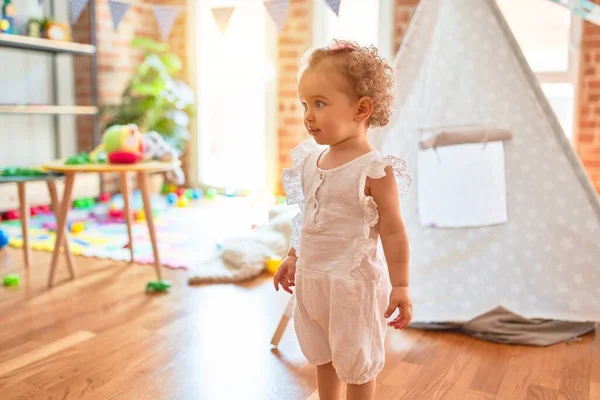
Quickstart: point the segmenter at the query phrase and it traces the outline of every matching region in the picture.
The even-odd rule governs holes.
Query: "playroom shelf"
[[[39,38],[35,38],[21,35],[0,34],[0,47],[20,49],[37,51],[55,53],[59,53],[79,55],[93,55],[96,51],[96,47],[92,45],[69,42],[57,41]]]
[[[21,114],[54,115],[96,115],[98,111],[98,108],[94,106],[65,106],[43,105],[0,105],[0,114]]]

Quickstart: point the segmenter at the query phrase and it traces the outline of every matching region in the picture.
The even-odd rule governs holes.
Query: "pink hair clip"
[[[329,50],[332,51],[338,51],[346,49],[350,49],[350,50],[354,49],[354,46],[352,44],[344,42],[335,41],[329,45]]]

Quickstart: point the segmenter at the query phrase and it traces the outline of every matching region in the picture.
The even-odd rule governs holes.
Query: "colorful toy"
[[[9,238],[7,234],[2,230],[0,228],[0,249],[1,249],[5,247],[9,244]]]
[[[70,30],[68,25],[64,23],[59,23],[53,20],[48,20],[43,28],[43,33],[44,37],[51,40],[62,41],[69,41],[71,37]]]
[[[187,198],[191,200],[193,199],[193,196],[194,190],[190,188],[189,188],[185,190],[185,193],[184,193]]]
[[[207,198],[212,200],[213,199],[217,197],[218,193],[217,189],[213,188],[211,188],[207,191],[206,196]]]
[[[174,184],[169,184],[168,183],[167,188],[168,193],[175,193],[177,190],[177,186]]]
[[[178,159],[179,155],[177,149],[165,141],[162,135],[156,132],[152,131],[143,135],[145,150],[144,159],[147,160],[172,161]],[[185,181],[185,176],[181,167],[179,167],[166,173],[166,178],[171,182],[177,185],[183,185]]]
[[[143,210],[139,210],[135,212],[134,215],[135,220],[140,222],[145,220],[145,213]]]
[[[236,190],[232,188],[227,188],[225,191],[225,195],[228,197],[234,197],[236,194]]]
[[[176,194],[180,197],[185,195],[186,193],[186,189],[182,187],[181,187],[177,189]]]
[[[15,34],[17,33],[15,24],[16,12],[15,6],[12,4],[12,0],[4,0],[4,3],[2,7],[2,12],[0,16],[0,32],[8,34]]]
[[[114,125],[108,128],[104,133],[102,147],[106,153],[110,163],[121,164],[130,164],[138,162],[143,159],[145,149],[144,142],[136,124],[129,124],[127,125]]]
[[[9,220],[15,220],[20,218],[20,214],[19,211],[15,210],[11,210],[13,211],[8,211],[6,214],[6,219]]]
[[[8,167],[0,169],[0,176],[9,177],[32,176],[42,176],[47,174],[39,169],[35,168]]]
[[[172,205],[176,203],[178,199],[178,196],[174,193],[169,193],[167,196],[167,200],[168,204]]]
[[[173,285],[168,281],[152,281],[147,284],[146,288],[146,292],[166,292]]]
[[[11,287],[18,286],[20,282],[19,276],[16,274],[10,274],[3,277],[3,285],[9,287]]]
[[[266,267],[268,272],[274,275],[279,267],[282,261],[280,258],[272,258],[274,257],[270,258],[266,261]]]
[[[182,196],[178,198],[177,202],[177,206],[180,207],[184,207],[188,206],[189,202],[189,200],[187,197],[183,196]]]
[[[103,203],[108,202],[110,201],[111,197],[110,193],[105,193],[107,192],[103,193],[102,193],[99,198],[99,201]]]
[[[192,199],[197,200],[203,197],[204,193],[201,189],[194,189],[192,193]]]
[[[85,223],[81,221],[78,221],[71,224],[70,225],[70,232],[73,233],[79,233],[85,230]]]
[[[43,23],[41,20],[33,18],[29,18],[27,25],[27,34],[29,37],[42,38]]]

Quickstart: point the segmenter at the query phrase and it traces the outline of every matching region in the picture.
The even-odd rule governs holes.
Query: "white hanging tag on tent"
[[[233,7],[224,7],[220,8],[212,8],[213,17],[219,27],[221,34],[225,34],[227,30],[232,14],[235,8]]]
[[[152,9],[160,31],[162,40],[167,41],[169,37],[175,21],[178,15],[181,10],[181,6],[163,6],[153,5]]]
[[[283,31],[285,25],[289,4],[289,0],[265,0],[263,3],[271,17],[275,23],[279,31]]]
[[[88,4],[90,0],[71,0],[70,4],[70,8],[71,24],[75,24],[79,18],[81,14]]]
[[[418,160],[418,208],[422,225],[427,227],[446,228],[456,228],[486,226],[504,223],[508,221],[505,170],[505,160],[504,145],[502,141],[485,143],[473,143],[454,145],[419,151]]]
[[[114,30],[118,30],[117,29],[120,23],[131,6],[131,4],[115,0],[109,0],[109,6],[111,14]]]
[[[337,16],[339,16],[339,12],[341,0],[325,0],[327,4],[333,11]]]

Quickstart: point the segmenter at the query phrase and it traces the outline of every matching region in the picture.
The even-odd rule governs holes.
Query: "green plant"
[[[166,142],[172,144],[181,154],[190,135],[188,129],[190,117],[193,113],[195,98],[194,92],[186,83],[175,78],[176,74],[181,70],[182,66],[180,59],[168,49],[167,44],[159,43],[147,38],[135,38],[131,43],[131,47],[143,50],[143,61],[137,68],[122,95],[121,104],[108,106],[103,108],[103,115],[107,118],[106,129],[112,125],[137,124],[141,132],[154,131],[162,135]]]

